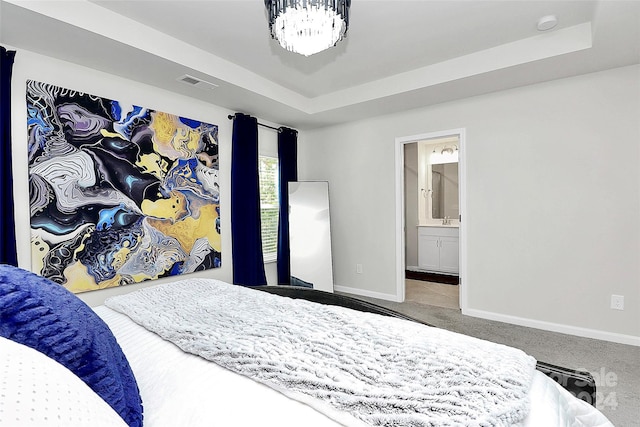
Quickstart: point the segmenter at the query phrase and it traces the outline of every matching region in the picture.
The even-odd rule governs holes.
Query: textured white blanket
[[[110,298],[105,303],[108,307],[128,315],[132,320],[177,345],[184,351],[195,354],[272,387],[293,398],[306,402],[331,417],[347,424],[350,418],[336,415],[345,412],[370,425],[391,426],[503,426],[519,424],[528,413],[528,394],[536,361],[519,350],[408,321],[286,298],[207,279],[192,279],[148,288],[125,295]]]

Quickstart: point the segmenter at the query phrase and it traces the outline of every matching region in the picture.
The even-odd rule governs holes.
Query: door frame
[[[404,148],[406,144],[415,143],[426,140],[454,136],[458,136],[459,146],[458,159],[459,191],[459,208],[460,218],[459,239],[460,243],[459,252],[459,275],[460,279],[459,296],[459,304],[463,314],[467,308],[468,289],[469,283],[467,275],[467,222],[466,167],[465,149],[466,145],[466,128],[445,130],[395,138],[396,200],[395,199],[396,213],[396,301],[401,302],[405,301],[405,272],[406,266],[405,229],[404,166]]]

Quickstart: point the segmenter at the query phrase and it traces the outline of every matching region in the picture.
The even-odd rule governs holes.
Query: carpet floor
[[[640,426],[640,347],[627,345],[557,333],[462,315],[460,310],[433,306],[411,301],[400,303],[353,295],[348,295],[353,297],[371,302],[394,310],[441,328],[518,348],[541,361],[574,369],[590,371],[596,380],[597,390],[597,406],[615,426],[625,427]]]

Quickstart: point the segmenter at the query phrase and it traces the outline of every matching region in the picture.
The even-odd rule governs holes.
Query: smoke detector
[[[552,29],[556,27],[558,21],[555,15],[547,15],[539,19],[537,23],[537,27],[538,31],[547,31]]]

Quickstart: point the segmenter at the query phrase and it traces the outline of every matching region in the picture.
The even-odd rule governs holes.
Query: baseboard
[[[491,320],[544,330],[577,336],[607,341],[634,346],[640,346],[640,337],[635,336],[579,327],[531,319],[473,309],[467,309],[462,311],[463,315]]]
[[[364,296],[383,300],[397,302],[401,302],[395,294],[387,294],[356,288],[347,287],[338,285],[334,285],[334,291],[342,292],[354,295]]]

